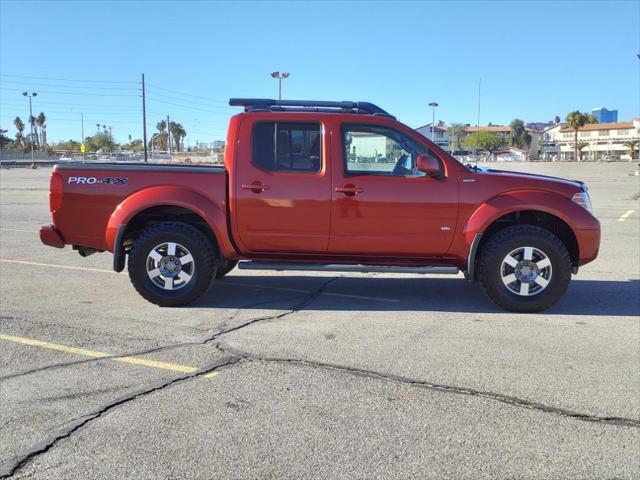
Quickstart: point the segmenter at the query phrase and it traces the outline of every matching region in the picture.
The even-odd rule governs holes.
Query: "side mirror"
[[[436,176],[440,175],[441,171],[439,160],[434,157],[429,155],[421,154],[417,156],[416,165],[417,169],[423,172],[428,176]]]

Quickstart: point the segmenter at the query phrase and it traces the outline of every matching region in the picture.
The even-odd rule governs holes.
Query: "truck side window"
[[[416,169],[416,159],[419,154],[428,154],[428,149],[404,134],[389,128],[373,125],[344,125],[342,129],[343,137],[345,173],[354,174],[386,175],[393,176],[424,176],[424,173]]]
[[[252,146],[252,159],[254,164],[266,170],[276,172],[307,172],[312,173],[319,172],[321,168],[321,124],[313,123],[267,122],[258,122],[253,125]]]

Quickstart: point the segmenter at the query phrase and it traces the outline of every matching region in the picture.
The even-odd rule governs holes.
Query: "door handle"
[[[335,187],[335,192],[342,193],[343,193],[347,196],[355,196],[355,195],[363,192],[363,189],[352,184],[347,184],[347,185],[340,187]]]
[[[259,181],[256,181],[250,184],[243,184],[242,183],[241,188],[246,190],[250,190],[254,193],[261,193],[269,189],[269,186]]]

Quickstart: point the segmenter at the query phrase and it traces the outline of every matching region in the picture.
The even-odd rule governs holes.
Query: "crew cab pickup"
[[[54,224],[40,227],[41,242],[59,249],[70,244],[84,256],[97,252],[112,251],[114,271],[121,272],[126,266],[134,287],[147,300],[161,306],[179,306],[195,301],[214,281],[235,267],[272,270],[369,271],[420,273],[464,273],[468,280],[477,281],[497,305],[516,312],[540,311],[554,304],[567,289],[572,273],[598,256],[601,226],[593,215],[587,188],[582,182],[464,165],[436,145],[374,104],[361,102],[283,101],[264,99],[231,99],[230,104],[245,109],[230,119],[223,166],[194,166],[162,164],[63,164],[54,167],[50,184],[50,209]]]

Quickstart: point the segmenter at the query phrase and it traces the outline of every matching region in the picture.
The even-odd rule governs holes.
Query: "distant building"
[[[431,123],[423,126],[416,128],[416,131],[435,143],[440,147],[445,150],[450,151],[451,145],[451,139],[448,133],[448,129],[446,126],[442,126],[436,125],[433,129],[433,134],[434,138],[432,138],[432,130]]]
[[[599,123],[612,123],[618,121],[618,110],[609,110],[605,108],[601,107],[592,109],[592,113],[595,117]]]
[[[533,128],[526,126],[525,130],[529,138],[528,146],[529,146],[526,152],[528,159],[537,159],[539,155],[541,147],[541,141],[542,137],[541,132]],[[465,132],[469,135],[481,131],[489,131],[497,134],[503,141],[505,145],[508,145],[511,133],[511,129],[509,126],[495,125],[494,126],[466,127]]]
[[[631,140],[640,140],[640,117],[627,122],[616,122],[589,124],[578,130],[578,142],[583,144],[583,148],[580,154],[580,159],[585,161],[622,160],[630,159],[629,150],[624,144]],[[543,132],[542,159],[561,160],[573,160],[574,152],[575,131],[563,122],[547,129]]]
[[[490,126],[479,126],[481,127],[466,126],[464,137],[461,142],[468,136],[479,131],[489,131],[497,134],[502,140],[505,146],[509,144],[510,140],[511,130],[509,126],[495,125]],[[540,152],[542,133],[534,128],[527,126],[526,131],[529,137],[529,147],[525,152],[529,159],[537,159]],[[449,126],[436,126],[433,134],[435,138],[433,141],[439,146],[450,153],[453,147],[451,138],[449,135]],[[431,140],[431,123],[415,129],[427,138]],[[519,156],[514,153],[513,157]]]
[[[540,132],[556,124],[552,121],[548,121],[550,122],[527,122],[525,127],[530,128],[536,130]]]

